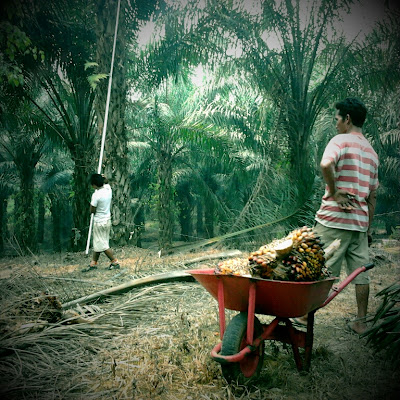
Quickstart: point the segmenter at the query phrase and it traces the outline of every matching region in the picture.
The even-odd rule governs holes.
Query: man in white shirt
[[[103,175],[97,174],[92,174],[91,179],[91,185],[95,190],[92,196],[90,206],[90,212],[94,214],[93,227],[93,251],[92,260],[89,266],[81,272],[86,272],[97,269],[97,264],[101,253],[104,252],[111,262],[108,268],[110,270],[120,268],[118,261],[114,256],[113,252],[109,245],[109,239],[111,227],[111,214],[110,210],[112,197],[112,190],[107,179]]]

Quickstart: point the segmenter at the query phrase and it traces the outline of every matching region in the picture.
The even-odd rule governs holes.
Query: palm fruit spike
[[[250,275],[250,270],[248,260],[244,258],[235,258],[231,259],[225,260],[218,264],[214,271],[216,274],[231,275],[235,275],[239,276]]]

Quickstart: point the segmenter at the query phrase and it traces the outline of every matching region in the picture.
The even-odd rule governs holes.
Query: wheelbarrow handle
[[[338,285],[334,288],[320,308],[324,307],[325,306],[335,297],[352,281],[361,273],[374,267],[374,263],[369,263],[365,265],[360,267],[355,270],[349,275]]]
[[[364,270],[368,270],[374,268],[375,264],[373,263],[369,263],[365,265],[362,267],[366,269]]]

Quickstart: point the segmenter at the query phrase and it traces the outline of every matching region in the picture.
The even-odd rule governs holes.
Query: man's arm
[[[94,206],[90,204],[90,213],[95,214],[96,212],[96,207],[94,207]]]
[[[371,234],[370,230],[371,228],[373,217],[375,212],[376,204],[377,197],[376,190],[372,190],[366,200],[367,201],[368,209],[369,222],[368,233],[369,237]]]
[[[348,210],[352,210],[354,207],[350,199],[355,195],[345,190],[336,188],[335,175],[335,165],[333,161],[327,159],[323,159],[320,164],[321,169],[324,180],[328,187],[329,192],[329,196],[333,197],[336,202],[341,209]]]

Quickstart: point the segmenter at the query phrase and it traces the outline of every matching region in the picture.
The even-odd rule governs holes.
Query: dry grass
[[[385,361],[385,354],[376,354],[361,338],[346,331],[346,322],[355,317],[355,289],[351,284],[327,306],[316,313],[315,338],[311,370],[307,373],[297,373],[291,348],[275,342],[267,343],[264,366],[259,380],[249,387],[227,385],[221,375],[219,365],[210,358],[210,350],[219,340],[217,310],[217,303],[202,287],[194,283],[164,284],[135,290],[123,295],[113,297],[99,304],[78,307],[74,310],[89,319],[90,323],[70,325],[64,319],[40,326],[42,314],[16,312],[44,289],[56,295],[64,302],[103,288],[105,284],[116,285],[127,280],[160,272],[185,268],[181,255],[159,258],[149,251],[125,248],[118,249],[121,262],[121,272],[101,269],[84,275],[79,271],[86,263],[82,255],[66,254],[56,260],[44,255],[39,261],[31,258],[3,260],[0,271],[6,271],[8,277],[0,281],[2,301],[1,326],[1,347],[8,351],[0,357],[1,398],[13,399],[140,399],[144,400],[245,399],[297,399],[359,399],[390,400],[398,397],[400,373]],[[371,273],[370,313],[378,307],[374,294],[399,279],[398,250],[374,249],[376,267]],[[41,279],[42,275],[87,281]],[[261,322],[268,322],[272,317],[260,316]],[[33,325],[27,330],[20,329],[29,322]],[[228,311],[228,317],[236,313]]]

